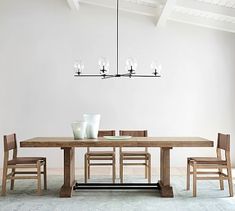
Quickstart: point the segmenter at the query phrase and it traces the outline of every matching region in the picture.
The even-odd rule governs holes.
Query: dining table
[[[37,137],[25,140],[20,142],[20,147],[41,148],[59,148],[63,150],[64,158],[64,179],[62,187],[60,188],[59,197],[72,197],[72,193],[77,189],[105,188],[117,188],[117,187],[125,189],[126,188],[151,188],[157,191],[160,191],[160,197],[174,197],[173,190],[170,181],[170,153],[173,148],[188,147],[213,147],[213,141],[209,140],[205,138],[197,137],[133,137],[129,139],[123,140],[108,140],[103,137],[95,139],[88,139],[76,140],[71,137]],[[76,182],[75,177],[75,148],[83,148],[85,147],[151,147],[160,148],[160,176],[159,181],[156,181],[156,183],[148,184],[149,183],[143,184],[136,183],[130,184],[131,183],[125,184],[90,184],[80,183]]]

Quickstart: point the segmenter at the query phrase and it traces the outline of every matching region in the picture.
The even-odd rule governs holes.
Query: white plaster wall
[[[90,73],[98,73],[97,61],[100,56],[105,56],[109,58],[112,71],[115,72],[116,46],[115,40],[116,36],[115,14],[114,10],[98,8],[90,6],[82,6],[77,14],[70,11],[65,0],[0,0],[0,135],[16,132],[18,136],[18,141],[37,136],[72,136],[70,125],[72,121],[81,119],[83,113],[91,112],[102,114],[101,129],[149,129],[149,136],[199,136],[215,140],[218,132],[230,133],[232,140],[232,160],[235,165],[235,124],[234,115],[235,97],[234,93],[235,83],[235,34],[170,22],[163,29],[157,30],[150,18],[121,12],[120,25],[120,70],[124,71],[125,59],[130,56],[136,57],[139,64],[138,73],[151,73],[149,66],[153,58],[161,61],[163,68],[163,77],[159,79],[113,79],[108,80],[94,79],[81,79],[73,77],[73,63],[76,58],[80,58],[86,63],[86,71]],[[43,155],[48,157],[49,167],[62,167],[62,151],[58,149],[21,149],[19,154],[30,155]],[[210,148],[184,149],[173,149],[172,154],[172,166],[185,166],[185,158],[190,155],[213,155],[214,150]],[[77,167],[82,166],[84,149],[77,149],[76,162]],[[159,164],[159,149],[152,149],[154,166]],[[2,154],[0,160],[0,168],[2,165]],[[3,145],[0,141],[1,154]]]

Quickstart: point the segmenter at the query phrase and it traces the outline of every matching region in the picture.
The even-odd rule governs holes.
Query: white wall
[[[159,79],[118,79],[110,80],[74,78],[72,68],[75,58],[81,58],[85,63],[87,72],[98,73],[97,61],[100,56],[107,56],[111,63],[113,72],[115,72],[116,45],[115,41],[116,37],[115,14],[113,10],[99,8],[83,5],[78,13],[70,12],[65,0],[0,0],[0,136],[7,133],[16,132],[18,136],[18,141],[36,136],[72,136],[70,123],[75,120],[81,119],[82,114],[87,112],[98,113],[102,115],[101,128],[106,129],[149,129],[149,136],[200,136],[215,140],[218,132],[230,133],[232,140],[232,160],[235,165],[235,124],[234,115],[235,97],[234,93],[235,85],[235,34],[223,32],[177,23],[169,22],[166,28],[157,30],[150,18],[122,13],[120,23],[120,70],[124,70],[125,59],[130,56],[136,57],[139,64],[138,73],[151,73],[149,65],[154,58],[162,62],[163,70],[163,77]],[[207,148],[193,149],[173,149],[172,154],[172,166],[185,166],[185,158],[190,155],[212,155],[215,150]],[[48,157],[50,167],[62,167],[62,151],[58,149],[21,149],[20,154],[29,155],[44,155]],[[77,167],[84,163],[82,154],[85,150],[77,149]],[[152,149],[154,166],[159,164],[159,149]],[[0,160],[2,166],[2,154]],[[2,141],[0,147],[2,152]]]

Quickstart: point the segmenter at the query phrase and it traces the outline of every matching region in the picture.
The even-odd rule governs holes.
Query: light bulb
[[[76,62],[75,60],[74,67],[75,74],[81,74],[84,69],[84,64],[81,60],[77,60]]]
[[[131,72],[132,71],[133,73],[136,69],[138,65],[137,66],[137,62],[136,59],[132,58],[128,58],[126,61],[126,69]]]
[[[100,73],[103,74],[104,74],[108,72],[110,64],[109,66],[109,62],[106,58],[102,57],[99,59],[98,65],[99,63]]]
[[[154,73],[157,73],[159,75],[161,72],[162,67],[161,64],[160,65],[157,61],[153,61],[150,66],[153,72],[154,70]]]

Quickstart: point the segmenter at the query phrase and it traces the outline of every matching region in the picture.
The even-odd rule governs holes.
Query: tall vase
[[[96,139],[98,136],[99,127],[101,115],[99,114],[84,114],[83,117],[85,122],[87,123],[87,127],[86,132],[87,138]]]
[[[85,121],[76,121],[78,122],[74,122],[71,124],[73,131],[75,141],[77,139],[84,139],[86,134],[86,130],[87,124]]]

